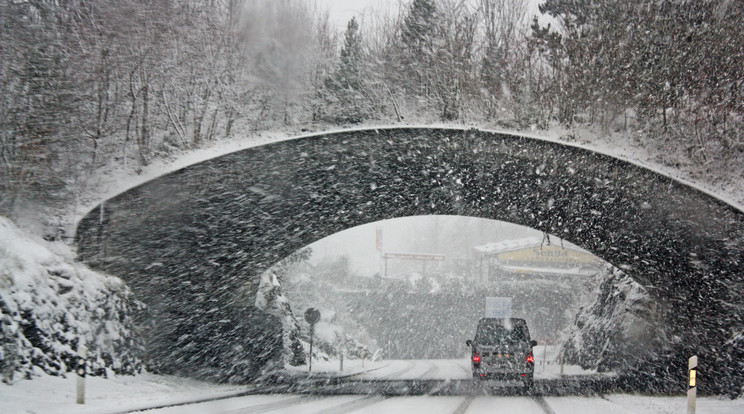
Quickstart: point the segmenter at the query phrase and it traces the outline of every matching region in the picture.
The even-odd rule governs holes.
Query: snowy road
[[[486,396],[451,397],[422,396],[402,397],[368,396],[337,396],[327,397],[300,395],[255,395],[205,403],[147,411],[151,413],[181,413],[190,414],[215,413],[245,414],[273,413],[314,414],[371,413],[407,413],[418,412],[430,414],[476,414],[481,413],[500,414],[668,414],[685,412],[684,397],[648,397],[624,395],[613,395],[606,397],[520,397]],[[710,399],[700,399],[697,412],[723,414],[740,414],[744,404],[740,401],[733,401]]]
[[[368,361],[363,368],[358,360],[352,360],[341,372],[338,362],[325,361],[313,365],[313,372],[308,372],[306,367],[280,373],[270,384],[280,384],[271,392],[280,393],[297,393],[332,396],[337,395],[437,396],[473,396],[488,395],[517,396],[532,395],[520,381],[473,381],[469,359],[446,359],[442,360],[385,360],[373,362]],[[542,364],[540,359],[536,359],[534,394],[543,396],[590,395],[605,392],[613,381],[613,377],[582,370],[578,367],[564,366],[564,375],[560,374],[560,366],[555,364]]]
[[[346,360],[344,371],[339,371],[339,361],[313,361],[313,373],[339,377],[351,377],[362,380],[393,379],[429,379],[452,380],[466,380],[471,378],[471,370],[469,357],[458,359],[420,360],[391,360],[367,361],[365,367],[361,367],[361,360]],[[554,379],[565,377],[596,375],[595,371],[581,369],[581,367],[572,365],[565,365],[562,369],[558,361],[558,347],[539,345],[534,347],[535,369],[535,379]],[[292,369],[295,374],[306,375],[307,366]]]
[[[471,375],[470,372],[469,360],[401,360],[385,361],[381,363],[379,368],[374,368],[366,372],[354,376],[351,378],[364,380],[375,379],[391,380],[396,379],[435,379],[446,380],[469,379]]]
[[[357,413],[507,413],[642,414],[677,414],[686,412],[686,400],[685,396],[660,397],[625,394],[596,394],[588,396],[520,395],[505,395],[500,387],[483,388],[469,380],[441,380],[421,377],[440,377],[449,373],[463,372],[460,362],[444,361],[381,361],[375,364],[379,369],[362,374],[370,382],[391,383],[398,382],[398,387],[419,382],[433,384],[461,383],[469,393],[458,395],[393,395],[381,393],[363,394],[340,393],[333,395],[322,395],[318,392],[289,392],[249,385],[213,384],[179,377],[144,374],[134,377],[124,376],[108,378],[92,377],[87,379],[86,405],[75,405],[75,376],[65,378],[46,376],[29,381],[21,381],[12,386],[0,384],[0,413],[115,414],[143,412],[152,413],[198,413],[203,414],[238,413],[324,413],[328,414]],[[698,412],[709,414],[744,414],[744,399],[730,400],[725,398],[706,397],[698,399]],[[385,380],[382,376],[395,374],[399,378]]]
[[[320,364],[321,371],[310,374],[298,372],[294,379],[297,383],[289,387],[258,389],[259,394],[193,404],[170,407],[149,411],[155,413],[295,413],[304,414],[385,413],[417,412],[452,414],[479,413],[576,414],[593,413],[616,414],[684,413],[685,397],[652,397],[625,395],[604,395],[595,393],[590,389],[583,389],[579,379],[587,376],[566,377],[560,380],[575,384],[561,390],[553,389],[557,380],[550,369],[537,368],[536,373],[544,377],[537,380],[534,393],[525,392],[521,385],[509,382],[472,381],[468,359],[450,360],[400,360],[368,362],[365,368],[354,366],[346,374],[336,371],[322,371],[332,366]],[[728,414],[741,412],[742,402],[710,399],[700,401],[700,412]]]

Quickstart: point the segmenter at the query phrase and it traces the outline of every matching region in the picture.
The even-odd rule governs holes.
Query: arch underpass
[[[583,149],[554,142],[476,130],[423,128],[392,128],[349,131],[298,138],[239,151],[184,168],[131,189],[94,209],[79,223],[76,236],[81,260],[123,278],[149,307],[152,319],[147,337],[150,356],[167,372],[185,371],[219,375],[235,368],[234,360],[245,353],[259,355],[245,371],[252,371],[275,355],[277,325],[246,302],[239,288],[247,282],[254,293],[261,273],[286,256],[315,241],[348,228],[385,219],[417,215],[461,215],[506,221],[544,231],[566,239],[625,271],[674,311],[673,328],[687,348],[717,362],[707,369],[728,375],[741,369],[741,358],[722,352],[736,331],[742,329],[742,266],[744,262],[744,212],[685,184],[628,162]]]

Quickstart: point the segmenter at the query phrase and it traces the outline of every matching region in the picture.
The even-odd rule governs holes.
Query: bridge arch
[[[460,215],[507,221],[554,234],[573,243],[620,268],[675,310],[679,331],[693,334],[694,345],[709,349],[711,341],[722,344],[733,331],[742,327],[742,266],[744,262],[744,213],[723,201],[666,176],[617,158],[561,143],[472,129],[388,128],[320,134],[242,150],[178,170],[127,191],[96,207],[79,224],[76,236],[81,259],[121,277],[152,307],[174,318],[184,304],[200,303],[205,308],[187,317],[218,332],[232,319],[224,316],[239,283],[257,283],[257,276],[287,255],[315,241],[345,229],[380,220],[417,215]],[[189,339],[209,348],[209,336]]]

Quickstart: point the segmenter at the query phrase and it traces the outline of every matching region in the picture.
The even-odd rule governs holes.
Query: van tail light
[[[481,358],[479,354],[474,354],[472,358],[473,362],[475,363],[479,363],[481,360]]]
[[[526,362],[529,363],[534,363],[534,358],[532,354],[528,354],[526,358]]]

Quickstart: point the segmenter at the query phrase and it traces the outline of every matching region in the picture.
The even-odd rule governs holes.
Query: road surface
[[[368,362],[364,371],[354,368],[347,373],[323,371],[303,376],[298,371],[294,379],[301,385],[297,388],[278,385],[259,388],[250,394],[210,401],[165,407],[147,411],[149,413],[227,413],[234,414],[247,413],[339,414],[348,413],[387,413],[476,414],[482,413],[537,414],[674,414],[686,412],[686,397],[655,397],[597,393],[584,387],[568,388],[556,393],[548,387],[556,381],[548,370],[544,371],[545,378],[536,380],[536,390],[526,393],[520,384],[496,381],[472,381],[468,359],[460,360],[424,360]],[[698,413],[732,414],[744,412],[744,401],[709,398],[698,400]]]

